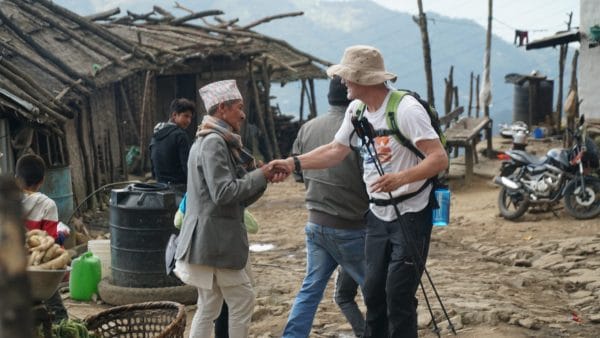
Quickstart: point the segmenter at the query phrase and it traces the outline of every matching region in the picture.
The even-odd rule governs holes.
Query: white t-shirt
[[[396,119],[398,127],[403,135],[414,144],[421,140],[439,139],[439,137],[431,125],[430,119],[426,111],[414,97],[406,95],[400,102],[396,111]],[[363,177],[370,197],[376,199],[389,199],[389,194],[381,192],[377,193],[372,192],[371,186],[379,176],[376,168],[366,148],[354,133],[351,119],[362,101],[354,100],[347,109],[343,123],[333,139],[337,142],[349,146],[351,141],[353,146],[360,146],[364,171]],[[394,135],[375,137],[375,147],[384,172],[389,173],[395,173],[417,165],[420,160],[413,152],[396,141]],[[402,202],[397,205],[401,214],[420,211],[428,204],[431,185],[416,196]],[[375,129],[389,129],[386,120],[386,107],[390,97],[390,91],[377,111],[371,112],[365,109],[364,115]],[[379,218],[386,221],[391,221],[397,219],[393,206],[378,206],[372,203],[369,208]],[[421,180],[401,186],[392,192],[393,197],[407,194],[416,191],[424,184],[425,180]]]

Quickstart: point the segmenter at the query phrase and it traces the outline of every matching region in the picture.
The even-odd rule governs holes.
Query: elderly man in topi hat
[[[395,74],[386,71],[381,53],[374,47],[358,45],[346,48],[340,64],[331,66],[327,71],[329,76],[339,75],[348,89],[348,98],[353,100],[346,111],[344,121],[331,142],[302,155],[270,162],[275,166],[288,172],[332,167],[341,162],[351,151],[350,145],[360,146],[363,157],[364,179],[371,202],[366,218],[367,227],[365,248],[366,274],[363,289],[367,311],[364,337],[417,337],[417,302],[415,295],[427,256],[432,226],[432,185],[428,179],[445,170],[448,163],[447,155],[425,109],[414,97],[405,94],[395,107],[394,117],[400,132],[425,156],[421,159],[392,135],[384,133],[368,145],[361,145],[353,132],[352,118],[359,115],[359,109],[364,108],[363,115],[374,129],[389,129],[386,120],[386,108],[394,90],[386,81],[397,79]],[[378,174],[375,161],[367,154],[366,146],[373,148],[384,172],[383,177]],[[393,205],[398,208],[401,217],[399,221]],[[420,259],[416,257],[414,248],[418,248]],[[408,228],[402,231],[401,223]],[[389,199],[390,192],[394,199]]]
[[[190,337],[206,338],[211,336],[213,321],[218,317],[224,299],[229,307],[229,336],[236,338],[247,337],[254,305],[254,295],[249,276],[244,268],[248,263],[248,239],[243,220],[244,208],[258,199],[265,191],[268,180],[277,181],[278,175],[273,172],[271,166],[263,166],[255,170],[255,160],[242,145],[238,133],[245,118],[243,99],[233,79],[211,83],[198,90],[208,113],[204,118],[197,132],[197,138],[191,148],[188,161],[187,206],[175,258],[176,262],[175,273],[184,283],[198,287],[198,307],[192,322]]]

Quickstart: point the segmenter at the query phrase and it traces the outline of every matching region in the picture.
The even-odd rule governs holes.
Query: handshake
[[[292,173],[294,166],[293,157],[288,157],[287,159],[273,160],[267,164],[259,163],[258,167],[261,169],[265,177],[269,182],[274,183],[282,182],[284,180]]]

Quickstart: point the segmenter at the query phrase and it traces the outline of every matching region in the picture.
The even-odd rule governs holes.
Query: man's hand
[[[263,173],[265,177],[268,181],[272,183],[276,183],[280,182],[284,180],[289,176],[289,172],[286,172],[286,171],[275,166],[270,163],[269,164],[261,166],[260,169]]]
[[[292,158],[288,157],[287,159],[274,160],[269,163],[269,165],[274,167],[277,171],[287,173],[288,175],[291,174],[294,169],[294,163]]]
[[[372,192],[391,192],[397,189],[408,182],[403,181],[404,176],[401,171],[400,173],[390,173],[379,177],[370,187],[372,190]]]

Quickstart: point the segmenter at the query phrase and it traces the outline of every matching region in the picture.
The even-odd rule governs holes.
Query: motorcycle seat
[[[506,152],[510,157],[521,162],[529,164],[537,165],[541,165],[545,162],[547,158],[546,156],[540,157],[538,157],[527,152],[522,150],[511,150],[507,152]]]

